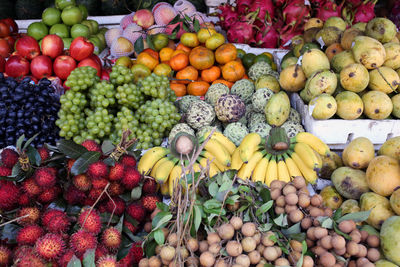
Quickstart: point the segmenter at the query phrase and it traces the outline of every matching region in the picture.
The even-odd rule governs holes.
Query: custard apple
[[[272,71],[270,64],[264,61],[260,61],[252,65],[249,69],[248,74],[249,78],[255,82],[260,77],[263,75],[271,74],[270,73],[270,71]]]
[[[184,95],[178,102],[178,104],[180,112],[185,113],[186,113],[188,109],[192,102],[197,101],[201,101],[197,96],[189,95]]]
[[[253,95],[255,91],[255,87],[253,82],[248,79],[243,79],[236,81],[232,87],[231,88],[231,94],[238,95],[246,104],[251,102],[252,95]]]
[[[241,123],[246,126],[247,126],[247,120],[246,116],[242,116],[242,118],[237,121]]]
[[[215,113],[213,107],[209,104],[204,101],[194,101],[190,106],[187,111],[186,116],[186,121],[188,125],[197,130],[201,129],[202,127],[211,125],[213,122],[215,118]]]
[[[188,124],[184,123],[178,123],[172,128],[168,137],[168,141],[170,142],[173,140],[177,133],[182,132],[183,132],[187,133],[191,135],[195,135],[195,132]]]
[[[269,134],[270,131],[272,127],[268,124],[265,122],[260,122],[255,124],[250,128],[250,132],[252,133],[254,132],[259,134],[262,138],[266,138]]]
[[[267,88],[262,88],[257,90],[256,90],[252,97],[252,101],[253,109],[256,113],[257,112],[263,113],[266,105],[268,101],[274,93],[273,91]]]
[[[267,123],[266,118],[264,113],[261,113],[253,112],[250,117],[250,121],[249,119],[248,124],[249,128],[251,128],[256,124],[261,122],[263,123]]]
[[[215,128],[216,130],[214,131],[219,132],[223,133],[222,132],[222,131],[215,126],[206,126],[202,128],[198,131],[197,130],[196,137],[199,138],[203,137],[203,136],[206,132],[211,131]]]
[[[254,112],[253,107],[253,105],[251,104],[247,105],[246,106],[246,110],[244,118],[245,116],[246,118],[246,120],[249,121],[250,119],[251,114]]]
[[[236,122],[245,114],[245,110],[246,108],[244,103],[239,96],[230,94],[227,94],[223,95],[218,99],[216,104],[214,108],[215,110],[216,115],[219,120],[223,122]]]
[[[293,108],[290,108],[289,116],[287,120],[287,121],[291,121],[296,123],[299,124],[301,123],[301,116],[298,111]]]
[[[306,130],[301,125],[296,123],[292,121],[286,121],[281,127],[285,129],[286,132],[288,137],[290,138],[295,137],[298,133],[303,132]]]
[[[226,137],[227,137],[237,146],[239,146],[241,142],[248,133],[249,133],[247,127],[244,125],[238,122],[236,122],[228,124],[223,133]]]
[[[220,83],[216,83],[216,84],[211,85],[205,95],[205,101],[213,106],[215,106],[217,101],[220,97],[221,96],[225,94],[229,94],[229,87],[224,84]]]

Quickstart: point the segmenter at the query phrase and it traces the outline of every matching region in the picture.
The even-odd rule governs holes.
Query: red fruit
[[[108,179],[111,181],[118,181],[123,177],[124,171],[124,165],[121,163],[116,162],[114,166],[110,167],[110,171]]]
[[[353,23],[364,22],[366,23],[373,19],[375,17],[375,13],[374,8],[375,10],[375,5],[377,1],[373,1],[369,2],[364,1],[361,5],[357,7],[355,11],[356,11],[354,15],[354,19]]]
[[[276,48],[278,44],[279,39],[279,35],[275,28],[270,24],[265,24],[264,29],[263,27],[262,31],[257,32],[257,34],[255,38],[255,44],[257,47],[270,48]]]
[[[141,9],[136,11],[133,17],[133,22],[145,29],[146,29],[153,25],[154,23],[154,17],[151,11],[147,9]]]
[[[9,266],[9,264],[12,258],[12,253],[10,249],[3,245],[0,245],[0,266]]]
[[[123,185],[118,182],[112,182],[108,188],[107,190],[110,195],[113,196],[117,196],[122,195],[125,191]]]
[[[102,68],[101,78],[100,76],[101,80],[107,80],[107,82],[110,78],[109,74],[110,72],[110,71],[103,69]]]
[[[136,169],[132,168],[126,168],[124,174],[123,178],[121,179],[121,183],[124,185],[127,190],[131,190],[137,186],[139,184],[141,176],[139,172]]]
[[[72,258],[75,254],[73,250],[71,249],[68,250],[62,255],[58,261],[58,263],[60,266],[61,267],[67,267],[68,265],[68,264]]]
[[[78,257],[82,256],[88,249],[95,249],[97,245],[97,241],[95,236],[92,234],[83,230],[79,230],[71,236],[70,240],[70,244],[71,248],[75,251]]]
[[[70,224],[69,219],[66,213],[60,210],[52,209],[48,209],[44,214],[42,218],[42,223],[45,229],[50,232],[55,233],[60,233],[67,232]]]
[[[46,160],[50,157],[50,153],[48,149],[45,147],[39,147],[37,150],[41,158],[41,160],[42,162]]]
[[[147,196],[143,196],[141,200],[142,205],[144,206],[146,210],[150,212],[154,211],[157,207],[156,204],[161,201],[159,197],[156,195],[145,195]]]
[[[31,266],[40,267],[47,267],[47,263],[44,262],[40,256],[36,255],[34,251],[33,250],[29,252],[24,254],[21,253],[20,257],[19,257],[14,261],[17,262],[16,267],[33,267]]]
[[[81,145],[85,147],[88,151],[92,151],[102,153],[100,145],[95,141],[93,140],[88,140],[90,139],[86,140],[81,144]]]
[[[137,162],[134,156],[130,155],[125,155],[127,154],[123,155],[121,159],[121,163],[126,167],[135,167]]]
[[[118,264],[115,256],[107,255],[98,259],[96,266],[99,267],[119,266]]]
[[[12,36],[8,36],[4,38],[8,43],[10,47],[11,51],[10,49],[10,53],[14,50],[14,46],[16,41],[16,38]]]
[[[7,61],[5,67],[5,71],[7,75],[15,78],[17,77],[21,77],[25,76],[29,73],[30,69],[30,64],[28,60],[19,55],[12,55]]]
[[[80,61],[88,57],[93,53],[94,49],[94,45],[84,37],[81,37],[81,36],[74,39],[70,46],[70,54],[75,60]]]
[[[65,200],[69,203],[67,204],[73,205],[82,203],[86,198],[86,197],[85,193],[77,189],[75,186],[72,185],[68,187],[69,188],[65,191],[64,196]]]
[[[102,237],[102,241],[103,245],[109,249],[111,251],[117,251],[121,244],[121,234],[117,229],[113,227],[109,227],[103,231]]]
[[[31,197],[39,195],[42,191],[42,188],[38,186],[34,179],[34,178],[31,177],[23,181],[22,186],[23,191],[27,193]]]
[[[94,59],[89,57],[84,59],[79,62],[77,67],[79,67],[88,66],[96,69],[97,71],[97,76],[101,77],[101,65]]]
[[[43,229],[40,226],[36,225],[30,225],[24,227],[19,230],[16,239],[18,245],[32,245],[32,247],[35,243],[44,233]]]
[[[10,18],[4,18],[6,19],[2,19],[1,22],[4,22],[7,26],[8,24],[9,30],[10,28],[10,33],[14,33],[14,34],[18,33],[18,26],[15,21],[14,19]]]
[[[12,168],[18,161],[19,155],[17,152],[12,149],[8,148],[7,148],[3,150],[0,155],[2,165],[8,168]]]
[[[14,209],[18,202],[19,194],[20,196],[20,191],[18,187],[11,181],[1,180],[0,183],[0,209],[3,211],[8,211]]]
[[[109,253],[109,252],[106,247],[102,244],[99,244],[96,249],[95,254],[95,259],[96,261],[103,257],[107,256]]]
[[[157,189],[157,184],[155,180],[156,179],[152,179],[148,178],[147,180],[146,178],[143,184],[142,191],[145,194],[152,194],[156,193]]]
[[[106,194],[101,194],[103,193],[103,189],[97,189],[93,188],[89,191],[88,195],[88,199],[89,198],[93,200],[96,200],[101,196],[100,200],[103,200],[107,198]]]
[[[18,202],[18,205],[21,206],[27,206],[31,204],[31,198],[27,193],[23,193],[25,194],[20,195]]]
[[[249,23],[245,22],[241,22],[237,21],[229,27],[228,32],[227,30],[227,35],[229,42],[238,43],[247,43],[245,44],[252,43],[254,40],[254,34],[253,25]]]
[[[258,12],[257,17],[257,18],[263,22],[266,20],[270,21],[274,18],[275,8],[275,7],[272,0],[253,0],[249,10],[247,11],[252,12]]]
[[[6,39],[0,39],[0,56],[5,57],[3,58],[7,58],[10,54],[11,52],[11,48],[9,44]]]
[[[97,210],[94,210],[86,209],[79,215],[78,222],[82,229],[86,230],[86,231],[94,234],[98,234],[100,232],[101,228],[101,218]]]
[[[109,213],[113,213],[119,216],[120,216],[124,213],[125,209],[125,201],[119,197],[114,197],[113,200],[113,202],[110,198],[106,203],[106,211]]]
[[[33,76],[38,79],[51,76],[52,74],[53,67],[52,66],[52,62],[50,58],[50,57],[43,55],[39,55],[32,60],[30,65],[30,69]]]
[[[25,245],[21,245],[23,246],[18,246],[14,251],[13,259],[14,261],[15,262],[24,255],[26,255],[34,252],[33,249],[33,247]]]
[[[142,222],[143,221],[145,217],[146,211],[143,205],[138,203],[131,203],[131,204],[127,206],[126,210],[127,214],[137,221],[140,222]]]
[[[60,235],[51,233],[47,233],[47,234],[37,240],[35,245],[35,249],[36,253],[46,260],[50,260],[58,258],[62,255],[63,255],[65,247],[65,243],[63,239]]]
[[[137,243],[133,243],[131,248],[130,249],[129,253],[132,257],[133,259],[133,263],[135,264],[139,263],[139,262],[143,257],[143,249],[141,245],[141,243],[135,242]]]
[[[17,214],[17,217],[21,217],[27,215],[29,216],[22,218],[18,220],[19,223],[23,225],[27,225],[34,224],[38,222],[40,217],[40,212],[38,208],[36,207],[25,207],[21,209],[20,209]]]
[[[134,234],[139,230],[139,227],[135,226],[131,223],[125,220],[124,220],[123,224],[125,228],[126,227],[128,229]]]
[[[98,161],[89,165],[88,168],[87,172],[90,177],[95,178],[106,178],[108,175],[108,166],[102,161]]]
[[[93,179],[91,180],[92,184],[92,187],[95,189],[104,189],[108,183],[109,183],[107,179],[103,178],[98,178],[100,179]]]
[[[0,176],[2,176],[6,177],[11,175],[12,173],[12,169],[4,166],[0,166]]]
[[[66,55],[62,55],[57,57],[54,61],[53,66],[54,72],[56,76],[65,81],[70,74],[76,67],[76,61],[71,57]]]
[[[292,0],[286,4],[283,10],[283,15],[284,21],[288,24],[292,23],[293,21],[299,24],[300,24],[305,20],[311,17],[310,11],[310,7],[303,2],[305,1],[297,0]]]
[[[0,55],[0,72],[5,72],[5,66],[6,62],[4,57]]]
[[[341,17],[341,13],[342,7],[345,2],[344,0],[340,5],[336,5],[336,1],[332,0],[326,0],[323,4],[323,5],[319,7],[316,11],[317,11],[316,17],[324,21],[331,17]]]
[[[50,188],[45,190],[39,195],[37,200],[41,203],[43,204],[53,202],[58,196],[61,192],[62,190],[57,186]]]
[[[48,188],[53,187],[56,183],[57,179],[55,173],[54,175],[54,171],[47,167],[43,167],[36,170],[33,176],[37,185],[38,185],[44,188]]]
[[[79,190],[84,192],[90,190],[92,186],[92,184],[91,179],[84,174],[80,174],[75,176],[72,178],[72,181],[75,187]]]
[[[15,48],[19,55],[29,60],[31,60],[37,56],[40,55],[40,48],[38,43],[33,37],[29,36],[23,36],[16,41]]]
[[[57,57],[62,54],[64,48],[64,44],[62,39],[59,36],[54,34],[49,34],[51,35],[46,35],[42,40],[41,46],[42,54],[50,57],[53,59]]]

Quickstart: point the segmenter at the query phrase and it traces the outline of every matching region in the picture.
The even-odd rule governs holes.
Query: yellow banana
[[[206,144],[204,148],[213,155],[215,156],[215,157],[221,164],[229,167],[231,164],[231,155],[220,142],[214,139],[210,139]]]
[[[239,147],[238,149],[237,147],[232,155],[232,160],[231,169],[238,170],[240,169],[243,164],[243,162],[240,157]]]
[[[156,162],[157,163],[153,166],[151,171],[150,174],[151,177],[154,177],[157,169],[162,163],[168,160],[168,157],[164,157],[162,158]]]
[[[250,179],[254,169],[259,161],[263,158],[264,154],[264,153],[258,151],[254,153],[248,162],[249,163],[245,163],[240,169],[237,175],[240,178],[244,180],[245,179]]]
[[[286,165],[288,169],[289,173],[291,177],[302,176],[301,172],[295,163],[292,158],[291,158],[286,154],[285,153],[284,157]]]
[[[155,176],[154,177],[157,182],[162,184],[163,183],[167,180],[169,176],[171,171],[176,164],[178,160],[178,159],[173,158],[175,159],[169,159],[166,161],[160,164],[155,172]]]
[[[181,177],[182,172],[182,168],[180,164],[178,164],[173,167],[169,175],[168,182],[168,188],[170,196],[172,196],[175,188],[178,184]]]
[[[275,180],[278,180],[278,170],[275,156],[272,156],[271,159],[268,164],[266,174],[264,183],[268,186],[270,186],[271,182]]]
[[[209,162],[209,166],[208,175],[210,177],[212,177],[219,173],[220,171],[217,166],[216,166],[214,162],[210,162],[205,158],[201,157],[199,160],[200,165],[204,168],[206,168]]]
[[[328,145],[324,143],[321,139],[314,135],[308,132],[301,132],[291,139],[296,142],[308,144],[311,148],[318,152],[321,155],[329,156],[330,152],[331,152]]]
[[[216,140],[222,144],[231,155],[233,154],[236,148],[236,145],[228,138],[221,133],[216,131],[215,131],[210,139],[212,139]],[[210,135],[211,131],[207,131],[202,137],[203,141],[204,140]]]
[[[322,156],[314,150],[312,149],[314,153],[314,154],[316,157],[317,163],[318,161],[318,166],[320,166],[319,169],[321,169],[323,165],[323,163]]]
[[[294,146],[294,150],[301,158],[304,163],[310,168],[314,170],[315,169],[320,169],[322,166],[322,160],[318,159],[313,150],[310,146],[304,143],[296,143]]]
[[[160,190],[161,194],[164,196],[171,196],[170,192],[169,191],[169,179],[168,177],[167,181],[166,181],[161,185]]]
[[[261,136],[257,133],[248,133],[244,138],[239,146],[240,157],[244,163],[247,163],[253,154],[258,148],[259,143],[260,145],[261,140]]]
[[[257,164],[253,172],[251,180],[254,182],[258,182],[259,181],[263,183],[265,182],[265,177],[269,160],[271,156],[271,154],[268,154],[268,155],[262,158]]]
[[[150,173],[151,168],[155,165],[157,161],[164,157],[169,153],[169,149],[162,147],[157,146],[159,147],[154,147],[145,152],[145,153],[141,158],[138,163],[138,171],[142,174],[146,174]]]
[[[309,182],[313,184],[315,183],[318,177],[317,173],[312,169],[307,166],[296,152],[293,152],[290,156],[296,164],[299,169],[301,172],[303,177]]]
[[[283,181],[287,183],[291,181],[288,169],[285,162],[282,157],[281,155],[278,160],[277,166],[278,170],[278,177],[280,181]]]
[[[226,166],[219,162],[214,155],[207,151],[203,151],[202,150],[201,155],[206,158],[210,161],[214,163],[218,168],[220,171],[224,171],[229,170],[229,167]]]

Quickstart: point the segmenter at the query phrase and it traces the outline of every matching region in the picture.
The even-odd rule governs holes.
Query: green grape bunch
[[[66,86],[70,88],[70,90],[75,91],[81,91],[86,90],[91,87],[96,83],[99,81],[99,77],[97,75],[97,71],[95,68],[88,66],[82,66],[84,67],[79,67],[74,69],[70,74],[67,79],[65,83]]]
[[[145,96],[144,96],[136,85],[132,83],[127,83],[125,84],[117,87],[117,91],[115,95],[116,99],[118,100],[118,104],[124,106],[135,109],[138,109],[145,101]]]
[[[88,130],[88,134],[96,138],[103,139],[108,136],[111,133],[112,125],[114,117],[113,115],[109,113],[107,109],[101,107],[97,107],[94,111],[89,111],[86,120],[86,126]]]
[[[165,76],[160,76],[153,73],[152,74],[140,80],[139,83],[140,90],[146,95],[155,98],[165,99],[169,97],[171,90],[169,81],[167,77]]]
[[[134,78],[134,76],[130,69],[124,66],[120,65],[116,65],[112,67],[112,71],[110,73],[110,80],[112,84],[117,85],[123,85],[123,84],[132,82]]]
[[[89,91],[90,101],[90,105],[94,108],[101,107],[106,108],[110,106],[112,106],[116,103],[115,98],[115,92],[114,85],[105,80],[102,80],[102,81],[95,84]]]

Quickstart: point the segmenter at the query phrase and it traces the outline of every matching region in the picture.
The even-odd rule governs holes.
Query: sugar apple
[[[266,105],[268,101],[274,93],[273,91],[267,88],[262,88],[257,90],[256,90],[252,97],[252,101],[253,109],[256,113],[257,112],[263,113]]]
[[[272,127],[268,124],[265,122],[260,122],[255,124],[250,128],[250,132],[252,133],[254,132],[259,134],[262,138],[266,138],[269,134],[270,131]]]
[[[197,101],[201,101],[197,96],[189,95],[185,95],[178,101],[178,105],[180,112],[185,113],[186,113],[188,109],[192,102]]]
[[[246,104],[251,102],[251,98],[255,91],[255,87],[253,82],[248,79],[242,79],[237,81],[236,81],[232,87],[231,88],[231,94],[238,95]]]
[[[237,146],[239,146],[244,137],[249,133],[247,127],[244,125],[238,122],[236,122],[228,124],[223,133],[226,137],[227,137]]]
[[[246,104],[246,110],[244,118],[245,116],[246,118],[246,120],[249,121],[250,119],[251,114],[254,112],[253,107],[253,105],[252,104],[248,104],[247,106]]]
[[[216,130],[214,131],[219,132],[223,133],[222,132],[218,127],[214,126],[210,125],[212,126],[206,126],[202,128],[198,131],[197,130],[196,137],[199,138],[203,137],[203,136],[206,132],[211,131],[215,128]]]
[[[293,108],[290,108],[289,116],[287,120],[287,121],[291,121],[296,123],[299,124],[301,123],[301,116],[298,111]]]
[[[248,124],[249,128],[253,127],[256,124],[262,122],[262,123],[266,123],[266,118],[264,113],[253,112],[250,117],[250,121],[249,119]]]
[[[197,130],[201,129],[202,127],[211,125],[213,122],[215,118],[215,113],[213,107],[209,104],[204,101],[194,101],[189,107],[186,113],[186,121],[188,125]]]
[[[205,95],[205,101],[213,106],[215,106],[216,103],[219,97],[225,94],[229,94],[229,87],[224,84],[220,83],[216,83],[216,84],[211,85]]]
[[[272,71],[270,64],[264,61],[260,61],[252,65],[249,69],[248,74],[249,78],[255,82],[260,77],[263,75],[271,74],[270,73],[270,71]]]
[[[305,130],[302,125],[296,123],[292,121],[286,121],[281,127],[285,129],[286,132],[288,137],[291,138],[297,135],[298,133],[302,132],[306,131]]]
[[[216,115],[219,120],[223,122],[237,122],[245,113],[246,108],[244,103],[240,97],[236,95],[230,94],[226,94],[224,95],[223,95],[218,99],[216,104],[214,108]]]
[[[241,123],[246,126],[247,126],[247,120],[246,116],[242,116],[242,118],[237,121]]]
[[[182,132],[189,133],[187,134],[195,135],[195,132],[188,124],[184,123],[178,123],[172,128],[168,137],[168,141],[170,142],[173,140],[177,133]]]

